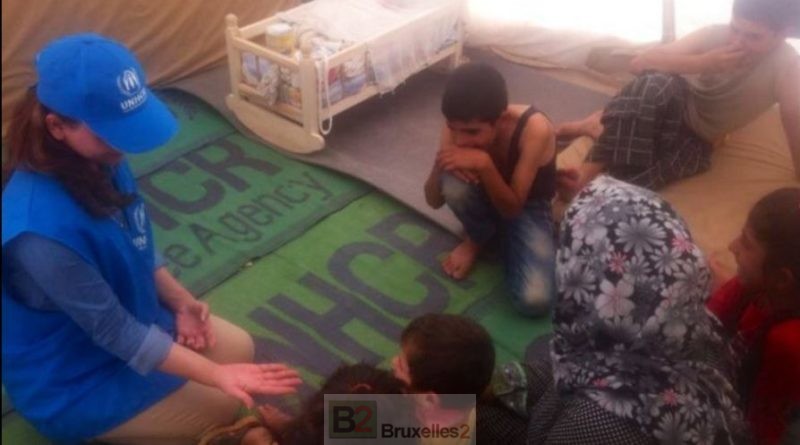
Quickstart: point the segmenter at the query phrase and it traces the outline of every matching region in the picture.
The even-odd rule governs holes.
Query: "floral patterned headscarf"
[[[694,243],[684,223],[669,205],[652,192],[603,176],[591,182],[568,209],[562,227],[557,261],[558,295],[554,316],[554,335],[552,351],[557,385],[561,392],[585,396],[613,414],[636,422],[642,431],[662,443],[689,444],[736,443],[744,439],[744,424],[732,382],[734,367],[720,324],[704,307],[710,291],[710,273],[701,251]]]

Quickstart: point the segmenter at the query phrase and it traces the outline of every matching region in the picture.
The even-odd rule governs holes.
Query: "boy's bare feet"
[[[601,123],[602,109],[581,120],[568,122],[559,125],[556,130],[557,137],[571,137],[588,136],[595,140],[597,140],[602,133],[604,128]]]
[[[467,237],[448,255],[442,263],[442,267],[447,275],[456,280],[461,280],[467,277],[475,262],[480,249],[479,245]]]

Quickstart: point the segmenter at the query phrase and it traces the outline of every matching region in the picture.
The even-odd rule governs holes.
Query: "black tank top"
[[[534,182],[528,195],[528,201],[535,200],[544,200],[548,201],[552,200],[555,195],[556,189],[556,156],[554,155],[552,160],[546,165],[540,167],[537,172]],[[510,167],[509,180],[519,160],[520,154],[520,140],[524,129],[530,117],[540,111],[531,105],[520,117],[511,139],[508,156],[508,164]]]

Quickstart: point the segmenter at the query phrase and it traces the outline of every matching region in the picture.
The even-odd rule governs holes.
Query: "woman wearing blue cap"
[[[9,151],[4,167],[2,230],[2,379],[16,409],[48,437],[62,444],[95,439],[116,443],[193,443],[205,429],[234,421],[240,401],[252,407],[252,394],[288,394],[301,383],[295,371],[278,364],[253,365],[253,341],[245,331],[209,314],[207,304],[198,301],[172,277],[154,252],[151,226],[123,153],[140,153],[162,146],[177,132],[177,123],[169,111],[146,86],[143,69],[131,52],[118,43],[94,34],[78,34],[51,42],[37,57],[38,84],[18,106],[8,130]]]

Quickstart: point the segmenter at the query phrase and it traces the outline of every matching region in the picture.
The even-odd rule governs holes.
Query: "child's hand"
[[[480,183],[480,178],[478,174],[472,171],[466,170],[454,170],[448,173],[450,173],[457,178],[462,181],[469,184],[476,184]],[[434,162],[433,173],[438,178],[445,170],[440,166],[438,162]]]
[[[278,433],[283,433],[289,425],[293,419],[291,416],[275,406],[269,405],[264,405],[256,407],[261,418],[262,422],[270,431]]]
[[[723,260],[723,253],[718,251],[711,254],[708,261],[710,269],[712,273],[712,284],[713,288],[712,291],[716,291],[736,275],[725,264]]]
[[[580,172],[574,168],[557,170],[556,185],[558,193],[561,200],[565,202],[570,202],[575,195],[579,192],[580,184]]]
[[[227,394],[239,399],[248,409],[254,406],[252,395],[258,394],[267,395],[283,395],[295,393],[297,386],[303,383],[296,371],[282,364],[230,364],[226,365],[217,365],[213,378],[215,386]]]
[[[733,44],[729,44],[722,47],[711,50],[704,54],[706,67],[705,72],[714,73],[726,72],[737,68],[743,66],[746,62],[747,53],[738,45]]]
[[[451,173],[460,180],[469,184],[480,184],[480,176],[473,171],[467,170],[453,170]]]
[[[482,150],[470,148],[449,147],[439,151],[436,161],[437,165],[445,171],[452,172],[459,171],[470,171],[477,177],[480,171],[491,165],[492,161],[488,154]]]

